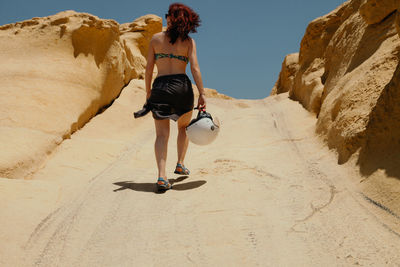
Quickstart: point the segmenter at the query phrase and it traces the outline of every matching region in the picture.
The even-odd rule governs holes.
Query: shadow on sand
[[[116,185],[121,187],[114,190],[112,191],[117,192],[123,190],[129,189],[140,192],[159,193],[165,193],[165,191],[158,191],[156,187],[156,183],[136,183],[132,181],[125,181],[121,182],[117,182],[112,184]],[[175,184],[181,182],[188,178],[188,176],[181,176],[175,179],[169,179],[169,181],[172,185],[172,189],[171,190],[181,191],[194,189],[199,187],[205,184],[207,182],[203,180],[195,181],[179,184]]]

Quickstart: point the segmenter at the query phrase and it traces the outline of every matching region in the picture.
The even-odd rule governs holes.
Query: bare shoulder
[[[194,39],[190,37],[188,37],[190,38],[186,40],[186,41],[188,45],[190,50],[192,50],[195,46],[196,48],[196,44]]]
[[[154,42],[158,42],[162,41],[165,36],[165,33],[164,32],[161,32],[154,34],[152,37],[151,41]]]

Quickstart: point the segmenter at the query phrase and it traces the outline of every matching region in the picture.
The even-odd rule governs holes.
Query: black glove
[[[140,110],[136,112],[134,112],[134,117],[137,118],[144,116],[150,112],[151,110],[151,105],[146,102],[141,110]]]

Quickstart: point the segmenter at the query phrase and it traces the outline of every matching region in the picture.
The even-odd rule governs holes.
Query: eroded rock
[[[287,92],[293,87],[294,79],[295,76],[299,68],[298,59],[299,61],[299,54],[297,53],[293,53],[295,54],[290,54],[286,56],[282,64],[282,69],[280,73],[279,78],[276,84],[271,93],[271,95]]]
[[[400,6],[400,1],[398,0],[367,0],[366,2],[362,4],[359,11],[366,23],[371,24],[379,23],[387,17],[392,13],[396,11]]]
[[[294,83],[293,88],[290,92],[290,98],[297,100],[308,110],[317,114],[319,113],[323,88],[325,68],[325,53],[330,41],[343,22],[358,10],[361,0],[355,0],[346,2],[330,13],[311,22],[307,28],[305,35],[302,40],[300,48],[299,59],[299,69],[294,79]]]
[[[161,18],[151,15],[142,17],[125,27],[112,20],[105,20],[89,14],[66,11],[49,17],[37,18],[0,27],[0,72],[2,76],[0,83],[0,116],[1,120],[0,133],[1,143],[7,142],[0,152],[0,177],[25,178],[35,171],[45,159],[63,139],[67,138],[92,118],[101,108],[110,104],[120,93],[123,87],[132,79],[142,77],[146,60],[143,56],[143,47],[147,46],[149,40],[155,32],[161,31]],[[29,140],[29,145],[20,146],[22,140]],[[127,37],[129,32],[136,35]]]
[[[391,82],[399,62],[400,39],[398,34],[399,24],[399,17],[392,11],[396,1],[380,1],[366,1],[352,0],[345,3],[332,12],[311,22],[301,43],[299,58],[299,69],[296,74],[293,86],[289,93],[291,98],[299,101],[304,107],[318,116],[317,127],[317,132],[327,140],[329,146],[337,150],[339,155],[339,162],[345,162],[374,136],[367,130],[373,111],[387,86]],[[369,17],[380,18],[378,23],[366,22],[365,14],[376,14]],[[285,67],[281,73],[286,72]],[[385,121],[385,117],[380,120]],[[385,2],[386,6],[382,7]]]
[[[368,0],[364,1],[350,0],[329,14],[311,22],[301,44],[299,59],[299,70],[296,75],[293,87],[289,92],[292,99],[299,101],[306,108],[318,116],[316,131],[327,143],[329,147],[337,151],[339,163],[357,164],[361,175],[367,177],[359,189],[366,196],[371,196],[376,202],[397,214],[400,212],[399,198],[400,178],[400,111],[399,106],[400,78],[400,29],[399,0]]]

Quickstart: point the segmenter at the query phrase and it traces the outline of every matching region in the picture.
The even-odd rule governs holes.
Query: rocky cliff
[[[329,147],[337,151],[339,164],[355,161],[362,175],[369,178],[363,185],[372,194],[380,195],[388,205],[400,211],[398,202],[400,189],[397,179],[387,179],[387,177],[400,178],[400,69],[399,61],[400,41],[399,35],[400,0],[349,0],[330,13],[311,22],[307,28],[301,43],[298,61],[291,64],[298,64],[298,71],[290,76],[283,74],[288,72],[289,66],[284,63],[275,91],[279,93],[288,90],[291,98],[298,101],[308,110],[318,116],[316,130],[326,141]],[[289,89],[283,85],[291,84]]]
[[[0,82],[0,142],[2,146],[0,152],[0,176],[12,178],[26,178],[39,167],[45,159],[62,141],[80,128],[115,99],[130,80],[144,77],[146,47],[152,35],[162,29],[162,19],[154,15],[143,16],[130,23],[120,25],[112,20],[105,20],[89,14],[66,11],[49,17],[37,18],[0,27],[0,74],[2,78]]]

